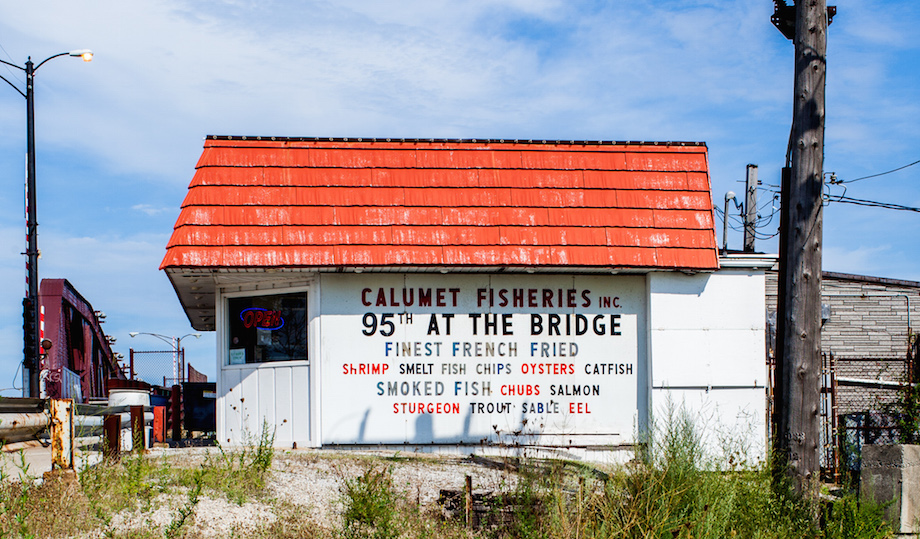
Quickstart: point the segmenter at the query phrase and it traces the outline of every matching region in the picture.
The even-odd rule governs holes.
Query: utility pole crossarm
[[[796,10],[796,5],[788,6],[785,0],[774,0],[774,13],[771,17],[771,21],[776,28],[789,40],[794,40],[795,36]],[[836,6],[826,6],[827,20],[827,26],[831,24],[836,13]]]

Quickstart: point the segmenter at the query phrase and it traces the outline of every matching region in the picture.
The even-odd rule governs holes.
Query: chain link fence
[[[899,406],[904,385],[912,379],[911,368],[913,356],[876,358],[858,357],[839,357],[823,353],[821,400],[820,464],[824,478],[838,482],[846,476],[855,477],[860,471],[862,446],[869,444],[882,445],[899,443],[898,432]],[[776,366],[772,356],[768,356],[768,367],[772,381],[776,373]],[[772,385],[767,411],[772,415],[774,407]]]
[[[831,360],[838,386],[837,393],[837,410],[840,415],[886,410],[897,403],[899,390],[898,383],[907,381],[908,374],[907,363],[905,357],[865,358],[844,358],[832,356]]]
[[[142,351],[131,349],[129,367],[131,371],[129,377],[135,380],[140,380],[150,384],[167,388],[175,384],[180,384],[186,380],[185,373],[185,358],[184,349],[177,351]]]
[[[863,445],[885,445],[898,443],[898,404],[901,397],[902,385],[910,379],[909,358],[901,357],[835,357],[831,355],[829,364],[832,374],[831,392],[834,412],[826,421],[833,421],[836,429],[835,462],[837,469],[833,471],[837,477],[848,475],[852,477],[860,472],[861,456]]]

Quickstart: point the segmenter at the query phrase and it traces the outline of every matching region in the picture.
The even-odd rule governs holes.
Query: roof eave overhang
[[[767,271],[776,267],[778,263],[778,255],[774,254],[752,253],[721,253],[719,259],[720,269],[760,270]]]

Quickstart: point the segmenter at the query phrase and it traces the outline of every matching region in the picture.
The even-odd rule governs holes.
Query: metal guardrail
[[[47,409],[46,399],[38,398],[14,398],[0,397],[0,414],[6,413],[35,412],[41,411]]]
[[[23,441],[35,438],[37,434],[44,430],[49,426],[51,418],[47,408],[46,400],[37,398],[1,398],[0,403],[0,441],[11,442]]]
[[[98,436],[104,433],[104,421],[106,416],[120,415],[121,419],[121,429],[131,428],[131,406],[106,406],[74,404],[74,421],[75,437]],[[153,420],[153,408],[149,406],[143,406],[144,427],[150,426]]]
[[[0,441],[11,443],[41,438],[42,433],[51,426],[52,416],[45,399],[0,399]],[[130,428],[130,406],[105,406],[74,404],[74,425],[76,437],[95,436],[102,434],[104,417],[110,415],[120,415],[122,428]],[[149,425],[153,417],[152,407],[144,406],[145,424]]]
[[[105,452],[110,455],[120,452],[120,430],[127,429],[132,430],[132,440],[145,440],[144,432],[153,422],[153,408],[149,406],[105,406],[77,404],[68,399],[0,398],[0,442],[16,442],[44,438],[43,433],[49,433],[53,465],[67,470],[73,466],[73,451],[75,438],[104,435],[107,440]]]

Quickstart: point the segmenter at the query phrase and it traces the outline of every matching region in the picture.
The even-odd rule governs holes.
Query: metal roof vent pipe
[[[736,208],[739,206],[734,192],[728,191],[725,195],[723,217],[723,239],[722,254],[726,254],[728,251],[729,216],[730,202],[735,201]]]

